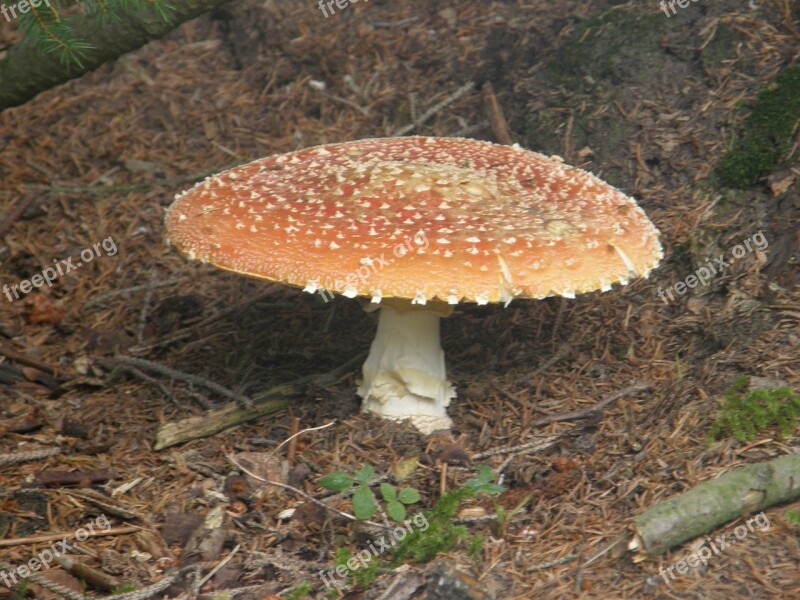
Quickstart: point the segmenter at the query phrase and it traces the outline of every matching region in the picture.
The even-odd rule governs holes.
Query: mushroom
[[[414,136],[363,140],[324,145],[253,161],[213,176],[177,197],[166,214],[167,238],[188,257],[243,274],[299,287],[307,292],[369,298],[368,307],[380,311],[376,335],[365,363],[358,393],[363,399],[362,409],[393,419],[408,419],[424,433],[452,426],[446,410],[456,391],[446,377],[444,353],[440,345],[439,320],[460,303],[508,303],[515,298],[573,297],[649,274],[663,256],[658,232],[635,201],[588,172],[564,164],[559,157],[549,157],[520,148],[467,139]]]

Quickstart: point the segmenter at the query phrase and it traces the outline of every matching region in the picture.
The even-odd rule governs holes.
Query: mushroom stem
[[[397,308],[381,305],[376,335],[363,368],[363,382],[356,392],[363,398],[362,411],[371,411],[387,418],[399,420],[410,418],[413,424],[423,433],[430,433],[438,429],[449,429],[452,423],[445,410],[455,395],[454,387],[446,380],[445,357],[440,342],[440,314],[435,310],[409,305]]]

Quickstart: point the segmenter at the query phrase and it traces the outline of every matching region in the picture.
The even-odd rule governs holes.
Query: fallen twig
[[[120,477],[116,472],[105,469],[97,470],[71,471],[45,471],[41,472],[36,475],[36,480],[43,485],[52,485],[56,486],[89,483],[103,482]]]
[[[615,392],[593,405],[583,409],[553,414],[536,420],[532,424],[536,426],[561,421],[580,419],[588,415],[593,412],[599,411],[612,402],[626,395],[645,390],[650,389],[653,385],[644,383],[637,383]]]
[[[196,567],[192,565],[181,569],[173,570],[165,574],[165,577],[156,583],[141,589],[127,593],[109,596],[103,600],[148,600],[169,587],[185,572]]]
[[[153,273],[145,293],[140,312],[137,330],[137,340],[138,344],[142,344],[144,339],[144,335],[151,303],[157,281],[157,276]]]
[[[62,555],[57,555],[54,560],[71,574],[95,588],[107,591],[112,591],[120,587],[119,580],[101,571],[72,558]]]
[[[538,571],[550,568],[556,566],[569,563],[577,559],[579,555],[568,555],[558,559],[554,560],[536,564],[526,568],[526,572]]]
[[[559,438],[559,436],[548,436],[541,440],[520,445],[514,446],[497,448],[476,454],[471,457],[473,461],[479,460],[500,454],[515,453],[519,453],[529,451],[538,451],[551,447]]]
[[[458,89],[452,94],[434,106],[424,113],[412,123],[403,127],[394,134],[394,136],[404,136],[443,110],[448,106],[465,95],[473,89],[474,83],[469,81]]]
[[[334,425],[336,421],[332,421],[329,423],[316,427],[303,429],[298,431],[294,433],[289,437],[278,445],[272,452],[276,452],[285,444],[292,441],[297,437],[303,434],[308,432],[321,430],[329,427]]]
[[[143,516],[121,505],[120,501],[113,501],[107,496],[93,489],[85,489],[81,490],[62,490],[61,492],[75,498],[83,500],[102,510],[104,514],[116,516],[120,518],[129,520],[136,519],[144,520]]]
[[[0,548],[10,547],[14,546],[35,544],[66,539],[73,539],[76,535],[75,531],[70,533],[48,534],[10,539],[0,540]],[[87,537],[102,537],[122,535],[137,532],[143,528],[135,526],[123,526],[106,530],[99,529],[83,530],[87,535]]]
[[[315,381],[336,377],[340,374],[346,372],[354,365],[364,361],[364,356],[360,355],[326,374],[302,377],[291,383],[277,386],[254,397],[252,406],[244,408],[234,402],[200,416],[196,416],[161,426],[157,432],[154,450],[160,450],[186,441],[210,436],[237,425],[254,420],[288,406],[292,399],[303,394],[307,386]]]
[[[46,448],[44,449],[31,451],[12,454],[0,454],[0,467],[8,465],[33,461],[51,457],[61,453],[61,448]]]
[[[688,491],[668,499],[648,509],[634,520],[635,535],[627,547],[632,551],[653,554],[659,554],[688,540],[707,533],[720,525],[746,514],[762,510],[776,504],[788,501],[800,496],[800,453],[783,456],[769,461],[737,468],[711,480],[703,482]],[[645,558],[640,554],[633,559],[637,562]]]
[[[177,380],[204,387],[225,397],[241,403],[250,408],[254,402],[249,397],[236,393],[216,383],[199,376],[182,372],[160,364],[143,359],[121,355],[114,356],[113,362],[126,367],[132,367],[146,371],[148,370],[171,378]],[[101,364],[110,362],[101,359]]]
[[[482,93],[489,119],[490,124],[496,141],[501,144],[510,145],[514,143],[509,131],[507,122],[493,89],[491,82],[487,81],[482,85]]]
[[[129,297],[133,293],[145,290],[156,289],[161,287],[174,286],[189,279],[189,277],[179,277],[165,280],[153,283],[142,284],[112,291],[97,295],[84,303],[83,307],[86,308],[99,304],[119,296]]]
[[[56,369],[42,362],[14,351],[0,343],[0,354],[11,360],[44,372],[58,379],[58,375]]]
[[[240,548],[240,544],[237,544],[228,554],[228,555],[210,570],[205,576],[198,580],[194,587],[195,593],[198,593],[204,584],[216,573],[230,561]]]
[[[301,394],[302,390],[296,384],[287,384],[274,387],[266,393],[268,400],[255,402],[251,407],[244,408],[235,402],[227,404],[219,409],[209,411],[202,415],[190,417],[179,421],[167,423],[158,429],[154,446],[154,450],[161,450],[191,440],[208,437],[230,428],[259,418],[287,407],[293,398]]]
[[[54,582],[35,571],[29,571],[27,578],[34,583],[53,592],[62,596],[68,600],[92,600],[92,599],[66,586]],[[16,570],[16,567],[12,566],[5,562],[0,561],[0,570],[7,572]],[[114,600],[118,599],[115,595]]]

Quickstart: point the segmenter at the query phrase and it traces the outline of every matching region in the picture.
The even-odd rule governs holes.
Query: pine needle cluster
[[[131,12],[149,7],[154,10],[162,21],[169,22],[174,7],[165,0],[50,0],[41,3],[37,7],[30,3],[30,10],[20,18],[20,27],[25,35],[24,42],[34,44],[43,52],[57,54],[61,63],[66,67],[73,65],[83,69],[83,60],[87,52],[95,48],[80,37],[71,25],[70,17],[81,13],[85,15],[89,22],[99,28],[105,26],[109,20],[121,21]]]

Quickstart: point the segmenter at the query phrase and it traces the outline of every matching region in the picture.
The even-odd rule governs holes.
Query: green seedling
[[[422,511],[428,526],[424,529],[414,529],[388,550],[389,559],[377,557],[364,568],[349,572],[348,580],[360,588],[366,588],[372,583],[381,569],[392,569],[406,561],[425,562],[464,543],[468,554],[472,559],[477,559],[483,546],[483,537],[479,535],[470,536],[466,526],[454,524],[461,500],[483,494],[493,495],[504,491],[504,487],[494,483],[495,475],[489,466],[478,464],[476,475],[458,488],[442,496],[430,510]],[[335,491],[345,491],[367,485],[375,472],[367,464],[353,476],[340,472],[331,473],[320,480],[320,484]],[[388,508],[395,502],[399,503],[405,514],[405,505],[419,501],[419,494],[411,488],[404,488],[398,491],[392,486],[386,484],[381,486],[381,494],[387,505],[387,511],[397,511],[394,519],[400,521],[398,507]],[[348,548],[338,548],[335,560],[337,566],[346,564],[352,553]]]
[[[352,476],[344,472],[333,472],[321,478],[319,482],[321,486],[329,490],[339,492],[347,492],[352,490],[353,514],[359,519],[366,520],[373,516],[379,509],[379,504],[374,493],[369,485],[375,474],[374,468],[367,463]],[[389,517],[398,522],[402,522],[406,516],[406,506],[420,501],[421,497],[416,489],[408,487],[398,489],[389,483],[380,483],[381,496],[385,503],[385,510]]]
[[[311,591],[311,586],[307,583],[302,583],[295,587],[284,596],[284,600],[301,600],[307,597]]]

